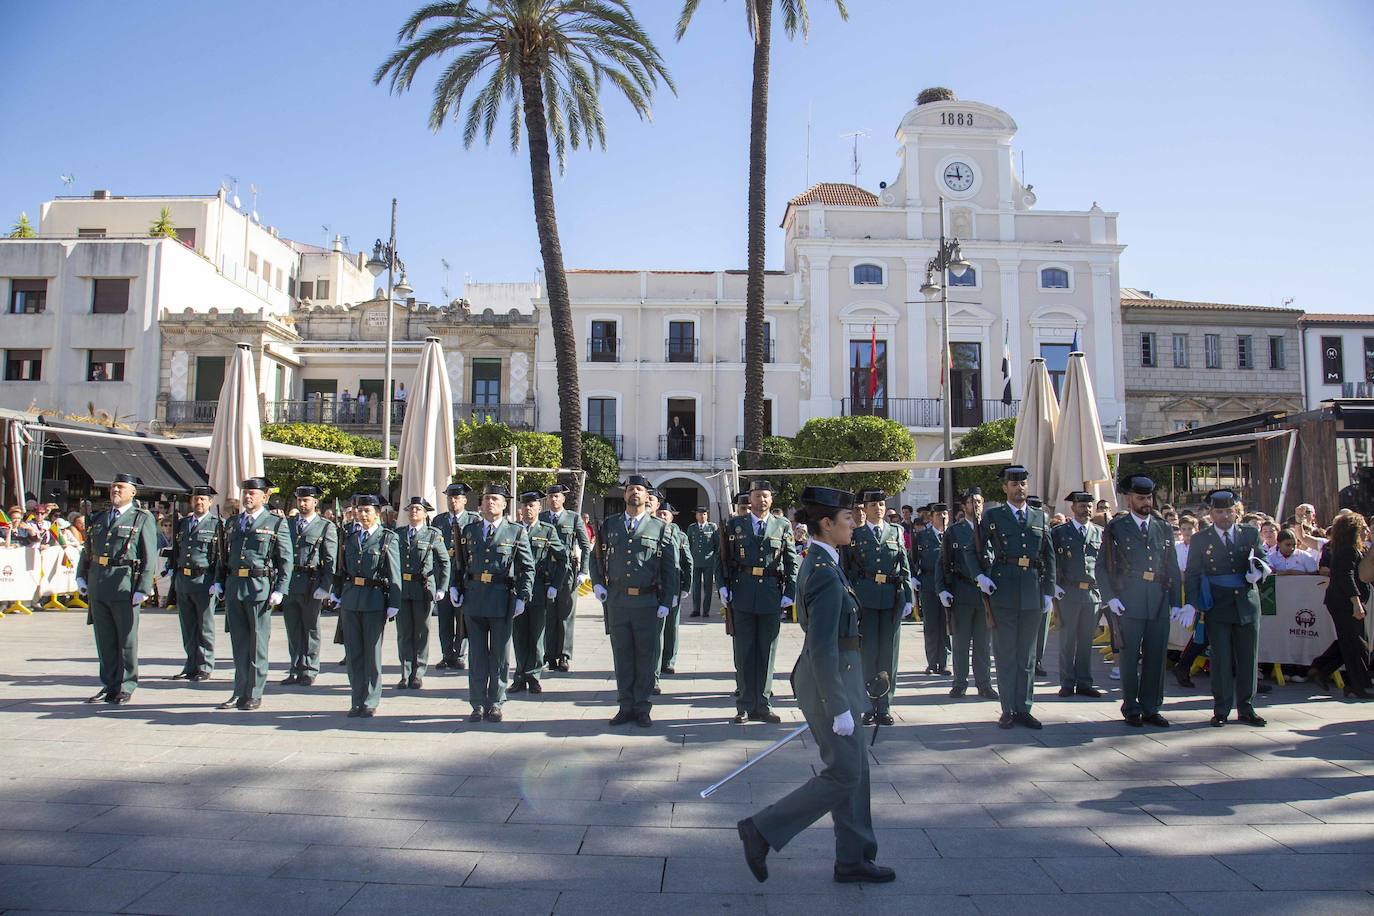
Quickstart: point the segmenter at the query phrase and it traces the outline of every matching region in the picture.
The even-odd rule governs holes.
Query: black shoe
[[[236,708],[244,711],[249,711],[259,709],[262,704],[262,700],[260,699],[241,699]]]
[[[516,693],[523,692],[526,688],[523,678],[517,678],[508,689],[508,693]]]
[[[445,670],[451,667],[448,659],[443,659],[434,666],[436,670]]]
[[[1308,675],[1309,679],[1315,679],[1326,693],[1332,692],[1332,682],[1330,676],[1320,671],[1314,667],[1309,669]]]
[[[620,709],[617,713],[610,721],[610,725],[617,726],[633,721],[637,718],[636,714],[631,710],[625,709]]]
[[[1372,694],[1364,688],[1358,688],[1346,687],[1344,690],[1344,697],[1365,700],[1374,699],[1374,694]]]
[[[948,696],[952,698],[964,698],[967,692],[966,688],[954,687],[948,692]]]
[[[191,674],[184,671],[171,676],[167,680],[187,680],[191,678]]]
[[[503,712],[498,708],[491,708],[486,711],[485,718],[487,722],[496,722],[498,723],[503,721]]]
[[[92,704],[105,701],[107,694],[106,690],[102,690],[82,702],[88,704]]]
[[[1000,700],[1000,696],[996,690],[990,687],[985,688],[980,688],[978,691],[978,695],[982,698],[989,700]]]
[[[460,657],[453,661],[450,667],[456,670],[463,670],[467,667],[465,661]]]
[[[222,710],[235,709],[239,704],[241,699],[237,696],[231,696],[230,698],[217,706],[216,708]]]
[[[767,880],[768,874],[766,863],[766,858],[770,848],[767,842],[758,830],[751,817],[737,822],[737,831],[742,843],[746,862],[752,874],[761,883]]]
[[[126,705],[131,699],[131,694],[126,692],[121,692],[107,697],[106,702],[111,705]]]
[[[423,679],[418,676],[411,676],[409,683],[409,689],[414,690],[422,689],[423,683]]]
[[[1015,717],[1011,712],[1003,712],[998,721],[998,727],[1002,729],[1010,729],[1015,721]]]
[[[1075,689],[1071,687],[1061,687],[1058,692],[1058,696],[1063,697],[1072,697],[1075,693]]]
[[[1214,714],[1211,718],[1210,723],[1214,727],[1222,727],[1227,724],[1227,718],[1220,716]]]
[[[347,714],[347,717],[354,718],[360,716],[361,707],[355,707],[357,706],[351,708]]]
[[[874,712],[870,711],[862,714],[861,722],[863,726],[868,726],[873,724],[875,716]]]
[[[370,718],[374,717],[376,713],[376,708],[374,707],[364,706],[360,708],[359,715],[364,718]]]
[[[662,670],[662,674],[669,675],[676,675],[675,667],[664,667]]]
[[[732,717],[731,722],[734,724],[743,724],[748,721],[748,714],[744,712],[738,712]]]
[[[293,673],[287,677],[279,681],[279,685],[284,686],[294,685],[299,683],[300,679],[298,675]]]
[[[543,690],[542,686],[539,680],[533,679],[528,679],[527,682],[528,691],[532,694],[542,694]]]
[[[481,722],[484,717],[484,711],[479,707],[475,707],[469,715],[469,722]]]
[[[1039,730],[1043,728],[1042,723],[1029,712],[1016,713],[1016,719],[1023,725],[1034,730]]]
[[[928,675],[936,673],[936,669],[929,665],[925,668],[923,673]]]
[[[570,671],[570,658],[565,657],[560,660],[559,669],[560,671],[565,673]]]
[[[1180,665],[1175,665],[1173,671],[1176,682],[1182,687],[1188,689],[1195,689],[1195,684],[1192,680],[1188,672]]]
[[[313,685],[315,678],[309,675],[300,675],[297,685],[307,687]]]
[[[1264,727],[1268,724],[1266,720],[1253,711],[1248,712],[1239,713],[1237,717],[1239,722],[1255,727]]]
[[[337,666],[347,666],[347,659],[343,658],[333,663]]]
[[[889,713],[885,712],[879,714],[875,717],[875,721],[878,725],[885,726],[895,726],[895,718]]]
[[[409,688],[409,682],[407,678],[403,677],[395,684],[395,688],[401,690]]]
[[[1041,666],[1037,664],[1034,672],[1036,677],[1039,677],[1043,678],[1048,677],[1047,671]]]
[[[1171,727],[1169,721],[1159,713],[1155,712],[1143,716],[1144,723],[1156,726],[1156,727],[1165,728]]]
[[[935,673],[942,676],[952,676],[952,672],[949,668],[945,667],[940,667]]]
[[[649,712],[644,712],[637,715],[636,720],[638,726],[642,728],[649,728],[652,724],[652,720]]]
[[[1089,686],[1090,687],[1076,687],[1075,691],[1076,695],[1093,698],[1100,698],[1103,696],[1103,692],[1093,687]]]
[[[197,672],[188,675],[188,681],[193,682],[201,682],[210,678],[210,673],[203,673]]]
[[[1143,727],[1143,720],[1141,714],[1137,713],[1129,713],[1124,715],[1124,722],[1129,726],[1136,728]]]
[[[871,861],[865,859],[862,863],[850,864],[835,863],[834,870],[834,881],[841,883],[887,883],[895,880],[895,871],[891,868],[877,865]]]
[[[751,721],[772,724],[780,724],[782,720],[778,715],[770,711],[750,714],[747,718]]]
[[[661,695],[662,691],[660,686],[655,685],[652,690],[652,694],[656,696]]]
[[[702,616],[700,612],[694,610],[689,616],[692,618],[697,618]]]

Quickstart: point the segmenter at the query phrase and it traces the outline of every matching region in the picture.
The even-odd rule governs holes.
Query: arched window
[[[963,276],[956,276],[951,270],[948,274],[948,286],[953,287],[977,287],[977,273],[976,268],[970,267],[964,271]]]
[[[853,269],[853,285],[883,285],[883,272],[882,267],[876,264],[857,264]]]
[[[1040,275],[1040,285],[1042,289],[1069,289],[1070,285],[1068,269],[1056,267],[1048,267],[1041,270]]]

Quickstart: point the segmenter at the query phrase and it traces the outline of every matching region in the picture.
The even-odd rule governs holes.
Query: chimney
[[[336,235],[333,240],[332,249],[336,252],[343,252],[342,236]]]
[[[92,192],[92,198],[96,200],[106,200],[110,198],[110,191],[103,189],[99,189]]]

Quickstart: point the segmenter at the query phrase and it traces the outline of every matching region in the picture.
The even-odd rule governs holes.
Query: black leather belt
[[[489,573],[472,574],[470,572],[466,577],[467,581],[472,582],[478,582],[486,584],[496,584],[507,585],[511,584],[513,580],[509,577],[503,576],[499,576]]]

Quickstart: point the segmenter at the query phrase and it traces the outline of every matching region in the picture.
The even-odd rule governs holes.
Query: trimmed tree
[[[276,486],[283,500],[289,500],[298,486],[311,485],[320,487],[326,493],[321,505],[331,505],[333,500],[347,501],[354,492],[365,469],[285,459],[268,459],[264,462],[265,474]],[[262,438],[269,441],[361,457],[381,457],[381,444],[379,440],[347,433],[331,425],[300,423],[270,424],[262,427]]]
[[[764,472],[770,469],[779,469],[805,467],[808,463],[797,458],[794,440],[788,437],[770,436],[763,440],[761,453],[741,453],[741,485],[747,488],[749,479],[756,477],[768,478],[776,488],[774,504],[786,508],[796,504],[805,481],[796,476],[771,476]]]
[[[849,461],[914,461],[916,456],[915,446],[910,434],[900,422],[891,419],[871,416],[843,416],[812,419],[805,424],[793,441],[795,466],[824,466]],[[797,486],[812,485],[843,488],[855,492],[867,488],[879,488],[890,494],[898,493],[905,488],[910,475],[908,471],[883,472],[856,474],[825,474],[797,481]]]
[[[36,233],[25,212],[21,212],[17,220],[8,236],[11,239],[31,239],[36,237]]]
[[[986,422],[972,429],[959,440],[952,453],[953,458],[969,457],[1007,450],[1013,447],[1015,431],[1015,417],[1011,417]],[[980,486],[986,498],[1000,501],[1002,492],[999,474],[1001,467],[994,465],[958,469],[955,473],[956,494],[972,486]],[[1045,500],[1051,499],[1050,494],[1042,494]]]
[[[149,237],[174,239],[178,238],[177,232],[171,216],[170,208],[164,206],[160,211],[159,216],[150,223]]]

